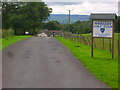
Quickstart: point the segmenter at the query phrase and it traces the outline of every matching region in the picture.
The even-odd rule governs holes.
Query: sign
[[[110,48],[112,52],[112,58],[114,58],[114,34],[115,24],[115,20],[117,17],[118,16],[114,13],[91,13],[90,19],[92,20],[92,32],[91,47],[91,57],[95,56],[94,55],[94,39],[97,38],[102,38],[103,40],[103,48],[104,46],[104,38],[110,38],[112,42],[112,49],[110,45]]]
[[[93,20],[93,37],[105,37],[112,38],[113,36],[112,37],[113,33],[113,20]]]

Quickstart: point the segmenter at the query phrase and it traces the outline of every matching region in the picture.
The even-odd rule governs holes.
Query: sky
[[[53,9],[52,15],[53,14],[68,14],[68,10],[71,10],[71,14],[86,15],[90,15],[90,13],[116,13],[118,16],[118,3],[120,0],[41,0],[44,1],[48,6],[49,7]]]

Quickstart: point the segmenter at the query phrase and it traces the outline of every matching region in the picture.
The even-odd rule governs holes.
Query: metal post
[[[70,25],[70,9],[69,12],[68,22]]]
[[[69,11],[68,22],[68,33],[70,37],[70,9]]]

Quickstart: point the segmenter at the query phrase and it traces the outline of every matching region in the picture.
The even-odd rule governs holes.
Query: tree
[[[10,27],[10,18],[12,14],[16,13],[18,5],[18,3],[12,2],[4,2],[2,5],[2,25],[3,27],[1,28],[9,29]]]
[[[77,33],[81,34],[86,33],[91,33],[92,31],[92,25],[91,21],[86,21],[80,22],[82,21],[78,21],[72,24],[71,25],[71,31],[72,33],[76,33],[77,35]]]
[[[120,16],[118,16],[117,19],[116,27],[115,32],[120,33]]]
[[[50,21],[46,23],[44,27],[49,30],[61,30],[62,26],[61,25],[58,21]]]
[[[15,34],[20,35],[20,34],[24,34],[25,31],[29,31],[31,34],[35,34],[35,29],[40,27],[41,23],[47,19],[48,19],[49,16],[52,11],[52,9],[47,7],[47,5],[43,2],[23,2],[15,3],[17,2],[9,3],[5,2],[7,3],[3,3],[2,16],[3,14],[3,28],[6,28],[7,29],[11,27],[15,30]]]
[[[79,26],[81,25],[81,21],[76,21],[75,23],[71,24],[71,29],[72,33],[78,33],[79,31]]]

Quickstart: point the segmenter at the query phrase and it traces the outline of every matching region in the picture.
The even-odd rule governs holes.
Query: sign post
[[[112,35],[113,33],[112,37],[113,35],[112,40],[112,60],[114,57],[114,31],[115,25],[115,21],[113,19],[113,31]]]
[[[114,25],[115,27],[114,23],[115,25],[114,21],[116,18],[116,14],[102,14],[104,13],[100,14],[94,14],[92,13],[90,17],[92,20],[92,34],[91,49],[91,57],[94,57],[94,43],[93,45],[94,41],[94,38],[104,38],[102,39],[107,38],[112,39],[112,58],[114,58],[114,27],[115,29]]]

